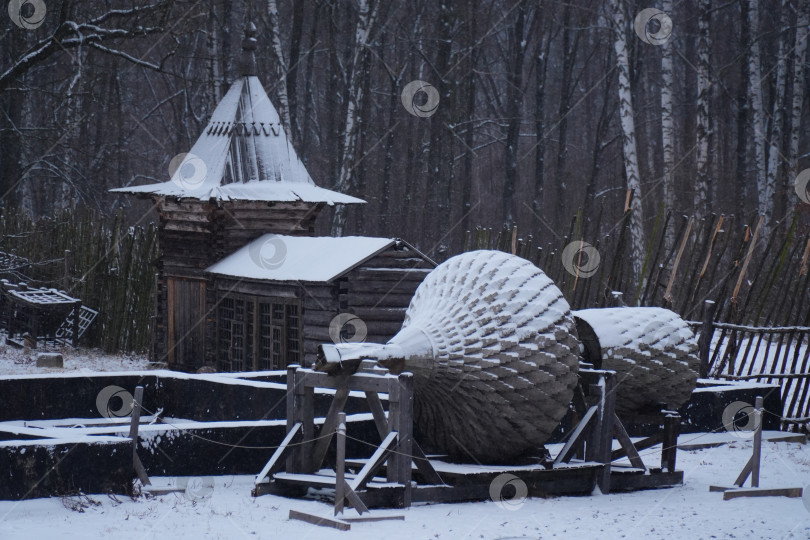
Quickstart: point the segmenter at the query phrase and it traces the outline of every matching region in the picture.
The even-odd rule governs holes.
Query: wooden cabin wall
[[[159,215],[159,240],[162,257],[158,265],[155,331],[152,361],[170,363],[169,368],[193,372],[207,362],[216,336],[210,332],[215,325],[215,311],[216,295],[215,288],[209,285],[205,290],[206,304],[204,328],[205,328],[206,358],[170,359],[168,280],[173,278],[190,279],[210,279],[204,273],[205,269],[263,234],[270,233],[290,235],[313,235],[315,219],[324,205],[299,202],[286,203],[242,201],[225,202],[220,205],[198,201],[174,201],[161,198],[155,201]],[[198,308],[185,305],[180,297],[175,299],[173,309],[186,313]]]
[[[309,367],[313,365],[317,352],[317,348],[321,343],[330,342],[329,329],[330,322],[338,313],[338,290],[336,284],[310,284],[267,282],[247,280],[217,276],[215,289],[220,298],[226,294],[242,294],[252,296],[279,298],[297,298],[302,304],[302,338],[303,344],[302,355],[303,365]],[[206,364],[217,366],[216,333],[216,310],[211,310],[210,315],[211,319],[207,324],[207,337]]]
[[[407,308],[418,286],[435,266],[405,244],[399,244],[365,262],[344,276],[339,282],[340,311],[354,314],[366,324],[368,334],[366,338],[367,342],[385,343],[401,330]]]

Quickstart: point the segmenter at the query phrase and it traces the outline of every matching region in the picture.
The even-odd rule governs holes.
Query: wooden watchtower
[[[208,124],[189,152],[184,155],[169,181],[157,184],[119,188],[111,191],[134,194],[152,200],[159,215],[159,240],[162,252],[157,279],[157,298],[153,360],[169,363],[172,368],[190,370],[200,365],[206,350],[214,346],[213,316],[207,308],[215,301],[204,274],[206,268],[265,233],[312,236],[316,217],[326,204],[361,204],[364,200],[317,187],[301,162],[282,127],[279,116],[258,78],[254,53],[256,27],[251,23],[245,34],[240,76],[217,105]]]
[[[251,23],[245,32],[240,75],[216,107],[211,118],[190,151],[171,160],[176,166],[167,182],[111,190],[151,199],[159,215],[159,240],[162,256],[158,264],[156,309],[152,361],[167,363],[172,370],[195,371],[204,366],[231,371],[285,368],[290,363],[309,365],[319,342],[328,341],[333,317],[356,306],[367,311],[358,315],[368,321],[368,336],[385,341],[397,332],[412,293],[434,263],[405,242],[397,239],[361,238],[353,242],[343,238],[314,238],[314,221],[325,205],[366,203],[360,199],[316,186],[299,158],[281,124],[279,116],[257,76],[255,27]],[[280,269],[261,260],[267,248],[283,248],[289,255],[286,266]],[[372,280],[372,297],[365,293],[368,287],[351,287],[350,279]],[[314,267],[322,270],[315,277],[301,271]],[[312,237],[313,242],[301,244],[300,237]],[[249,256],[236,255],[244,250]]]

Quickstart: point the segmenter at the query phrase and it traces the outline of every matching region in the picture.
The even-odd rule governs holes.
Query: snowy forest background
[[[145,226],[156,218],[148,203],[106,192],[110,188],[169,180],[169,160],[190,148],[237,72],[243,29],[248,19],[258,26],[258,74],[280,114],[297,151],[318,185],[364,198],[369,204],[319,220],[319,232],[403,237],[439,260],[477,244],[510,248],[509,234],[495,237],[501,227],[517,231],[525,251],[553,239],[558,252],[568,239],[600,243],[608,289],[624,290],[634,303],[660,303],[682,236],[691,250],[688,269],[699,282],[716,264],[738,269],[761,216],[753,268],[766,273],[775,254],[798,265],[762,282],[762,290],[796,282],[796,299],[784,319],[805,319],[808,208],[793,188],[797,174],[810,165],[807,45],[810,6],[803,0],[655,1],[594,0],[578,2],[544,0],[390,1],[379,0],[127,1],[44,1],[45,19],[36,29],[23,29],[0,15],[0,170],[5,246],[34,252],[33,243],[58,249],[76,242],[76,234],[37,240],[19,239],[27,218],[57,221],[73,214],[111,220],[125,206],[111,230],[132,223]],[[440,96],[434,115],[419,118],[402,106],[402,88],[415,79],[434,85]],[[671,37],[656,45],[649,37],[661,31],[660,18],[638,32],[633,19],[650,6],[664,11],[672,21]],[[717,279],[727,279],[730,294],[738,277],[720,270],[705,291],[685,290],[681,313],[718,294]],[[701,268],[728,230],[724,251]],[[661,288],[658,297],[643,290],[651,280]],[[608,259],[616,253],[627,254],[625,267]],[[775,306],[757,316],[775,322]],[[478,226],[495,229],[495,233],[467,233]],[[34,1],[22,6],[33,17]]]

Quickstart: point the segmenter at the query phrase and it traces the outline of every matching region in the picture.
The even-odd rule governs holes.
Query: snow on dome
[[[218,104],[208,124],[188,153],[179,155],[170,181],[162,183],[113,189],[112,192],[152,194],[206,200],[298,201],[350,204],[366,201],[316,186],[291,144],[282,126],[279,116],[257,76],[245,76],[237,80]]]

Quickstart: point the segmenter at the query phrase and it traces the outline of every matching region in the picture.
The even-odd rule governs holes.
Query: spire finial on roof
[[[241,75],[246,76],[257,76],[257,70],[255,56],[255,51],[257,47],[257,41],[255,37],[257,32],[256,26],[253,22],[249,22],[246,26],[244,32],[244,37],[242,41],[242,47],[243,51],[242,56],[242,71]]]

